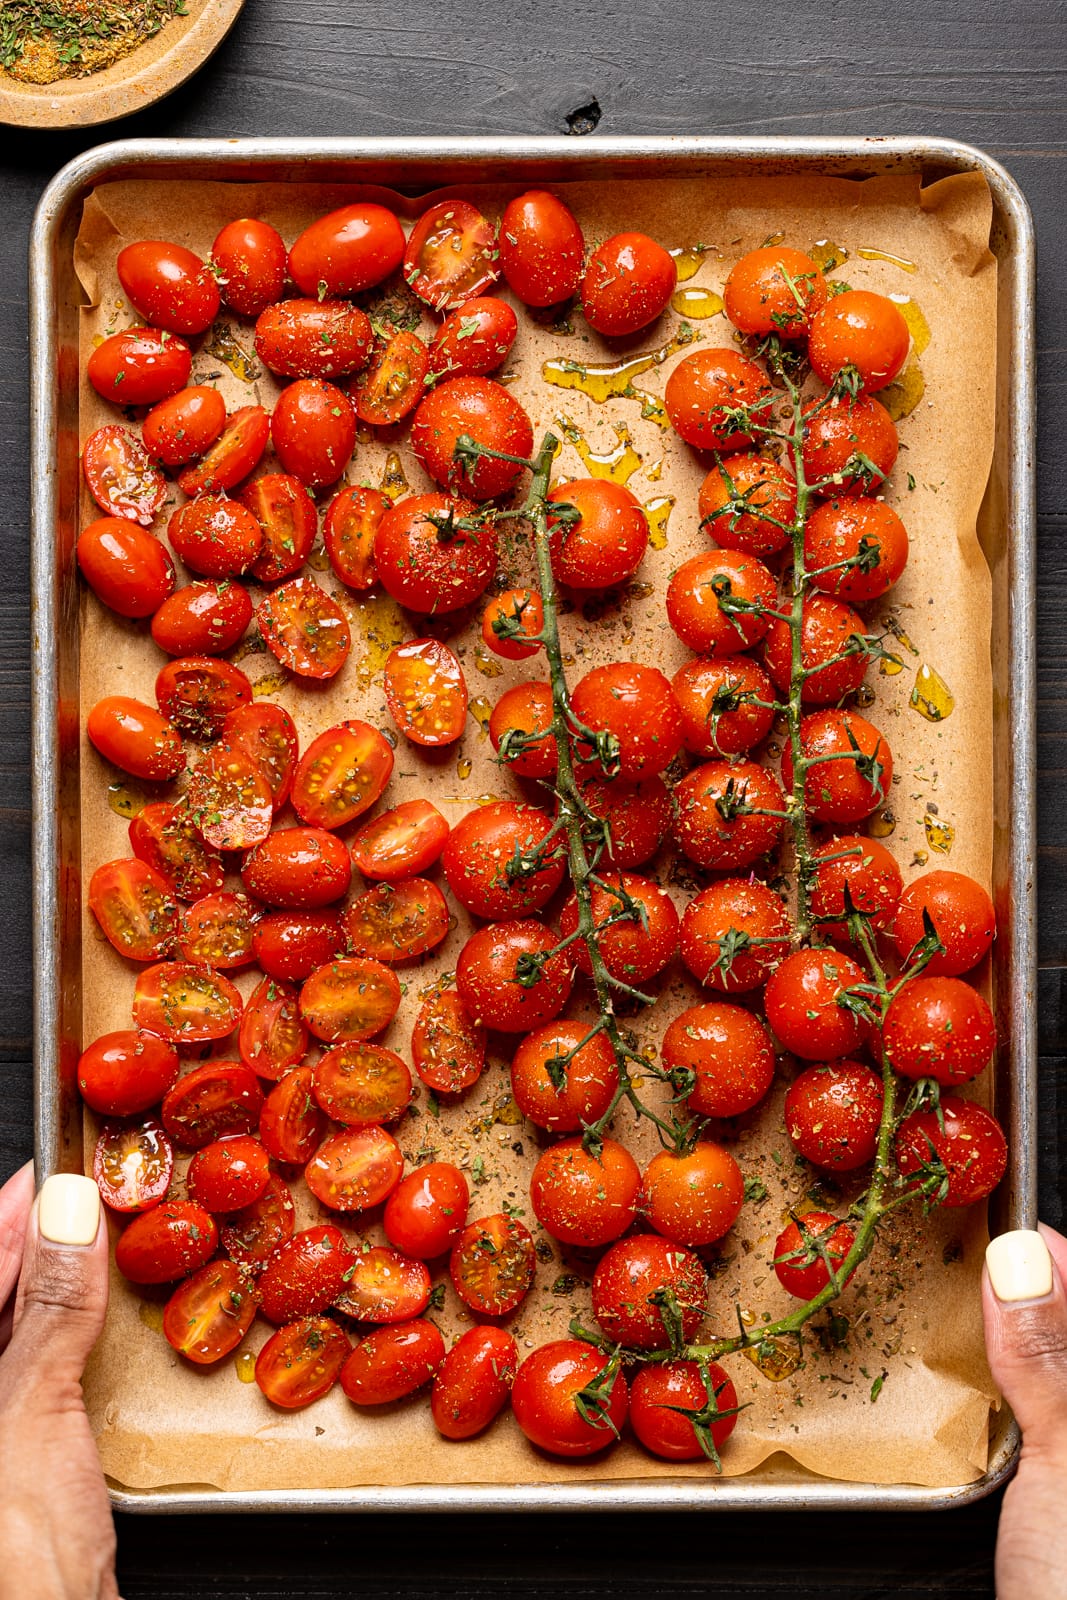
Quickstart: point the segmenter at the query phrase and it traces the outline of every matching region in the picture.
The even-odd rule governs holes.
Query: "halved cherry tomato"
[[[253,959],[253,935],[255,911],[251,901],[244,894],[224,892],[202,897],[191,906],[180,911],[180,949],[184,959],[195,964],[226,970],[242,966]]]
[[[461,950],[455,975],[459,994],[468,1015],[495,1031],[524,1033],[556,1018],[565,1005],[574,980],[569,957],[565,952],[553,953],[557,942],[553,934],[537,919],[523,919],[487,925],[471,936]]]
[[[473,461],[454,457],[458,440],[464,436],[487,448],[528,460],[533,448],[532,422],[522,405],[509,390],[488,377],[466,376],[442,381],[421,400],[412,421],[411,442],[416,456],[434,481],[451,492],[481,501],[509,493],[524,469],[521,462],[482,456]]]
[[[554,705],[551,685],[546,681],[526,681],[515,685],[499,697],[491,713],[489,725],[490,740],[502,763],[520,777],[547,779],[554,777],[559,760],[555,737],[547,731],[554,720]],[[541,738],[525,739],[530,734],[544,734]],[[518,734],[525,737],[516,743]]]
[[[122,616],[136,618],[152,615],[172,594],[176,579],[171,557],[155,537],[125,517],[109,516],[94,521],[83,530],[77,541],[77,560],[82,573],[101,601]]]
[[[317,512],[307,488],[295,477],[281,472],[258,477],[241,490],[239,499],[251,512],[262,530],[263,542],[259,553],[251,568],[251,574],[261,582],[274,582],[300,571],[311,551],[317,531]]]
[[[221,1244],[230,1257],[240,1264],[255,1268],[266,1262],[293,1233],[295,1212],[291,1194],[286,1184],[272,1173],[266,1189],[260,1198],[227,1218],[221,1229]]]
[[[140,442],[129,430],[116,425],[107,425],[94,431],[87,440],[83,452],[83,471],[92,496],[107,515],[124,518],[148,527],[166,499],[167,487],[162,474],[153,466]]]
[[[322,680],[335,676],[347,659],[351,646],[351,636],[346,618],[338,604],[310,579],[298,578],[284,583],[260,603],[256,615],[265,644],[279,662],[297,675]]]
[[[257,767],[241,748],[221,742],[192,772],[185,796],[193,822],[207,844],[219,850],[243,850],[251,848],[265,840],[270,831],[273,809],[270,788]]]
[[[424,873],[439,857],[449,833],[448,823],[432,803],[423,799],[404,802],[361,826],[349,842],[352,860],[364,878],[394,883],[407,877]]]
[[[496,570],[497,548],[495,532],[469,501],[440,494],[410,495],[384,513],[374,537],[374,567],[386,591],[405,608],[421,613],[451,612],[477,598],[489,584]]]
[[[191,498],[204,493],[216,494],[233,488],[253,470],[264,452],[270,430],[270,420],[263,406],[254,405],[241,408],[229,415],[223,433],[202,459],[179,474],[177,482],[183,493]]]
[[[126,1117],[143,1111],[159,1102],[178,1076],[179,1060],[177,1053],[169,1043],[147,1031],[124,1029],[102,1035],[89,1045],[80,1056],[77,1072],[78,1087],[86,1104],[103,1116]]]
[[[505,659],[518,660],[535,656],[543,647],[540,642],[523,643],[521,639],[539,634],[543,627],[543,605],[540,595],[531,590],[519,588],[509,590],[489,601],[483,613],[481,629],[483,640],[488,648]]]
[[[360,420],[375,427],[395,424],[411,412],[422,397],[430,359],[426,346],[412,331],[391,332],[373,348],[368,365],[349,383],[348,391]]]
[[[333,483],[341,477],[352,455],[356,436],[356,417],[350,402],[340,389],[322,379],[298,379],[284,389],[276,404],[271,420],[271,436],[275,451],[284,470],[311,488]]]
[[[384,685],[387,706],[400,732],[414,743],[435,748],[452,743],[460,737],[465,726],[468,703],[468,692],[462,668],[456,655],[446,644],[428,637],[395,646],[386,660]]]
[[[252,1325],[256,1311],[256,1299],[247,1278],[232,1261],[222,1259],[209,1263],[181,1284],[168,1301],[163,1314],[163,1333],[172,1347],[197,1365],[212,1365],[237,1348]]]
[[[271,1322],[280,1324],[325,1310],[341,1292],[356,1258],[348,1242],[338,1228],[331,1224],[321,1224],[296,1233],[278,1249],[259,1277],[257,1287],[262,1314]]]
[[[580,591],[597,590],[620,585],[634,576],[648,548],[649,525],[640,502],[628,487],[604,479],[588,478],[561,484],[549,492],[549,537],[552,569],[559,583]],[[552,511],[553,506],[578,515],[572,520]]]
[[[341,1386],[348,1398],[357,1405],[376,1405],[390,1403],[406,1397],[425,1385],[434,1375],[444,1359],[445,1349],[443,1337],[434,1324],[418,1319],[399,1326],[381,1328],[369,1335],[352,1351],[341,1372]]]
[[[270,305],[258,316],[255,333],[255,349],[264,365],[280,376],[292,378],[332,378],[357,371],[366,364],[373,337],[370,321],[363,311],[344,300],[292,299]]]
[[[176,776],[185,767],[185,754],[178,731],[154,708],[125,696],[112,696],[99,701],[89,713],[86,731],[91,742],[104,758],[135,777],[151,780],[165,780]]]
[[[539,808],[510,801],[499,801],[470,810],[451,831],[442,854],[442,866],[451,891],[461,904],[478,916],[496,920],[527,915],[544,907],[560,885],[566,869],[566,858],[558,839],[552,843],[553,820]]]
[[[305,981],[300,998],[300,1012],[307,1026],[316,1037],[329,1043],[370,1038],[384,1030],[395,1015],[400,1003],[401,985],[394,972],[379,961],[366,957],[347,957],[332,961],[316,969]]]
[[[357,1254],[353,1272],[334,1307],[359,1321],[386,1324],[405,1322],[421,1315],[428,1305],[431,1286],[430,1273],[421,1261],[413,1260],[388,1247],[377,1246]]]
[[[429,370],[437,376],[484,375],[494,371],[504,362],[514,342],[519,327],[515,313],[506,301],[490,296],[470,300],[446,316],[431,344],[429,354]]]
[[[93,1175],[105,1203],[113,1210],[125,1213],[141,1212],[161,1202],[169,1190],[174,1164],[172,1143],[162,1126],[151,1116],[140,1122],[105,1123],[96,1144],[93,1159]]]
[[[284,1075],[267,1096],[260,1118],[259,1134],[265,1148],[274,1160],[287,1164],[304,1164],[312,1157],[328,1132],[328,1119],[312,1098],[312,1067],[298,1066]]]
[[[214,241],[211,255],[223,301],[240,315],[255,317],[267,306],[280,298],[285,281],[287,258],[284,242],[274,228],[261,220],[242,218],[225,225]]]
[[[506,1405],[518,1364],[517,1346],[513,1335],[500,1327],[478,1326],[467,1330],[447,1353],[435,1376],[431,1399],[431,1410],[435,1426],[444,1437],[453,1440],[467,1439],[483,1432]]]
[[[247,508],[239,502],[221,497],[207,496],[186,502],[171,515],[167,531],[168,540],[185,565],[195,572],[210,578],[229,578],[245,572],[259,553],[263,540],[262,530]]]
[[[222,654],[239,641],[252,618],[252,603],[245,587],[231,580],[193,582],[164,599],[152,617],[151,630],[153,639],[160,649],[174,656],[196,656]]]
[[[326,730],[308,746],[297,767],[292,790],[292,803],[297,815],[307,824],[331,830],[349,823],[376,803],[386,788],[394,768],[394,754],[390,745],[376,728],[361,720],[349,720]]]
[[[301,1409],[323,1397],[333,1387],[351,1351],[349,1340],[335,1321],[321,1315],[301,1319],[278,1329],[260,1350],[255,1367],[256,1384],[271,1403],[285,1410]]]
[[[155,692],[160,711],[187,737],[199,740],[210,740],[218,738],[227,717],[238,705],[250,703],[253,689],[247,676],[231,663],[208,656],[180,658],[167,663],[156,677]]]
[[[451,310],[489,288],[499,276],[495,235],[492,226],[477,208],[464,200],[450,199],[437,202],[420,217],[409,237],[403,257],[404,277],[412,291],[438,312]]]
[[[564,1139],[541,1153],[530,1179],[530,1199],[539,1223],[555,1238],[572,1245],[597,1247],[618,1239],[635,1219],[642,1174],[627,1148],[611,1138],[603,1139],[598,1156],[586,1150],[580,1139]]]
[[[134,854],[156,870],[179,900],[194,901],[222,889],[226,877],[219,854],[205,845],[190,815],[188,805],[184,798],[175,804],[153,801],[130,821],[129,836]]]
[[[262,980],[245,1005],[239,1030],[238,1045],[242,1061],[259,1076],[276,1082],[303,1059],[308,1043],[308,1034],[300,1018],[297,990],[281,980],[268,977]]]
[[[744,1180],[735,1159],[723,1146],[704,1139],[683,1155],[665,1149],[653,1157],[644,1171],[638,1205],[654,1230],[674,1242],[695,1248],[718,1240],[733,1226],[744,1200]]]
[[[141,962],[158,961],[173,950],[178,938],[178,911],[164,879],[144,862],[136,858],[118,860],[99,866],[91,876],[88,894],[89,905],[108,940],[121,955]]]
[[[397,1121],[411,1101],[412,1082],[410,1072],[404,1061],[390,1049],[364,1042],[350,1041],[327,1050],[313,1066],[312,1089],[315,1100],[334,1121],[350,1127],[361,1127]]]
[[[291,716],[282,706],[269,702],[238,707],[228,715],[223,728],[223,738],[229,746],[242,749],[256,765],[270,788],[274,810],[279,811],[289,796],[298,755],[297,732]]]
[[[221,435],[226,423],[225,401],[217,390],[207,385],[196,385],[184,389],[152,408],[142,422],[142,440],[150,459],[172,469],[183,466],[206,453]]]
[[[672,371],[664,389],[664,405],[674,429],[685,442],[697,448],[728,454],[742,449],[753,441],[753,425],[768,425],[772,412],[773,391],[764,370],[736,351],[722,348],[699,351],[685,357]],[[746,413],[740,419],[734,413]]]
[[[237,1061],[212,1061],[191,1071],[177,1081],[164,1097],[161,1108],[162,1121],[171,1138],[184,1148],[196,1150],[229,1134],[246,1134],[257,1128],[263,1101],[262,1091],[251,1069]]]
[[[253,932],[253,952],[259,965],[269,976],[294,982],[301,981],[343,949],[344,939],[339,916],[334,911],[275,911],[259,917]]]
[[[551,1132],[576,1132],[585,1124],[593,1124],[609,1108],[618,1084],[618,1068],[612,1047],[603,1033],[592,1033],[591,1024],[561,1020],[531,1032],[521,1040],[512,1062],[511,1081],[513,1097],[525,1117]],[[561,1078],[557,1088],[552,1072]]]
[[[215,1221],[203,1208],[191,1202],[168,1200],[135,1217],[117,1241],[115,1249],[115,1264],[128,1280],[142,1285],[169,1282],[188,1275],[204,1265],[214,1253],[218,1237]]]
[[[473,1085],[484,1070],[487,1044],[485,1029],[468,1015],[457,991],[451,988],[437,988],[423,1003],[413,1028],[411,1045],[413,1065],[421,1081],[435,1092],[453,1094],[459,1093]]]
[[[409,1173],[392,1192],[386,1203],[383,1220],[386,1237],[408,1256],[423,1260],[435,1258],[449,1249],[466,1222],[469,1203],[469,1189],[462,1172],[448,1162],[430,1162]]]
[[[135,327],[113,334],[94,349],[87,363],[86,374],[93,387],[102,398],[120,406],[154,405],[187,386],[191,368],[191,352],[183,341],[167,331],[150,327]]]
[[[324,1206],[341,1211],[363,1211],[383,1202],[399,1181],[403,1171],[404,1159],[396,1140],[381,1126],[372,1125],[364,1128],[345,1129],[331,1136],[322,1145],[305,1167],[305,1180],[310,1191]]]
[[[345,895],[351,880],[351,861],[344,844],[324,829],[300,827],[275,831],[249,854],[242,868],[242,878],[248,892],[272,906],[288,909],[315,909],[329,904]]]
[[[458,1297],[471,1309],[483,1315],[504,1316],[513,1311],[527,1294],[534,1281],[536,1258],[533,1240],[528,1229],[516,1218],[500,1212],[469,1222],[457,1238],[450,1254],[449,1271]]]
[[[384,207],[371,202],[358,202],[333,211],[310,224],[298,237],[290,250],[288,262],[290,275],[305,295],[324,293],[350,297],[375,286],[397,269],[403,259],[404,235],[396,216]]]
[[[198,335],[208,328],[218,312],[220,301],[219,293],[212,271],[199,257],[183,246],[162,241],[142,240],[124,247],[116,258],[116,270],[122,287],[135,310],[157,327],[188,336]]]
[[[362,591],[370,588],[377,580],[373,551],[376,533],[383,517],[390,507],[390,501],[379,491],[361,486],[350,486],[341,490],[329,503],[323,525],[323,540],[332,569],[339,580],[349,587]]]
[[[184,962],[161,962],[138,973],[133,1002],[133,1017],[137,1026],[173,1042],[204,1042],[225,1037],[237,1028],[242,1009],[240,993],[222,974]]]
[[[581,286],[582,309],[590,326],[605,336],[620,336],[634,333],[654,321],[666,308],[677,282],[676,261],[656,242],[641,232],[624,232],[608,238],[592,251]]]
[[[553,194],[542,190],[531,190],[509,201],[502,216],[498,241],[500,265],[508,285],[524,305],[538,307],[558,304],[576,293],[582,281],[585,249],[581,228],[569,208]]]
[[[186,1181],[190,1198],[214,1214],[232,1212],[252,1203],[266,1191],[270,1175],[268,1152],[258,1139],[248,1134],[237,1134],[215,1140],[197,1150],[187,1170]]]
[[[450,914],[443,896],[435,884],[424,878],[414,878],[391,884],[378,883],[355,898],[345,909],[342,916],[349,947],[354,954],[369,956],[388,963],[406,962],[419,957],[440,944],[449,932]]]

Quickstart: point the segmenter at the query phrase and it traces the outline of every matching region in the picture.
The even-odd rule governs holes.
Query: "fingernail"
[[[1051,1294],[1053,1286],[1052,1264],[1050,1254],[1040,1233],[1034,1230],[1020,1229],[1007,1232],[990,1241],[986,1251],[986,1262],[992,1287],[998,1300],[1008,1303],[1042,1299]]]
[[[87,1246],[94,1242],[98,1232],[100,1213],[100,1199],[98,1187],[93,1179],[77,1174],[55,1174],[46,1180],[39,1193],[37,1205],[38,1228],[44,1238],[57,1244]]]

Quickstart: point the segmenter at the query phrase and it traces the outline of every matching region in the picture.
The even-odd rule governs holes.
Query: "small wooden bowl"
[[[0,71],[0,123],[47,129],[84,127],[117,120],[155,103],[188,79],[214,51],[229,32],[245,0],[188,0],[188,14],[172,18],[155,36],[107,68],[81,78],[69,78],[45,85],[21,83]]]

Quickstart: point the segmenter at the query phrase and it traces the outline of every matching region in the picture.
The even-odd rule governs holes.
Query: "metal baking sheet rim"
[[[399,171],[425,189],[461,173],[471,181],[507,169],[510,176],[556,178],[609,168],[656,174],[711,165],[765,172],[804,168],[848,177],[914,169],[934,175],[979,170],[990,184],[1000,245],[998,368],[1007,372],[1006,404],[997,408],[997,451],[1007,464],[1003,508],[1010,534],[1006,605],[1008,681],[994,686],[1004,708],[996,734],[1007,742],[1011,827],[1007,856],[1007,976],[999,1006],[1012,1044],[1013,1066],[1006,1089],[1010,1156],[1002,1221],[1008,1227],[1034,1226],[1036,1218],[1036,961],[1034,647],[1035,487],[1034,235],[1029,206],[1009,173],[980,149],[950,140],[894,136],[861,138],[602,137],[586,141],[554,136],[534,138],[308,139],[267,138],[116,141],[89,150],[61,169],[37,206],[30,244],[33,893],[34,897],[35,1155],[39,1180],[71,1159],[65,1140],[60,1063],[62,908],[70,887],[60,849],[61,707],[59,678],[63,573],[59,556],[59,404],[61,376],[56,273],[60,236],[93,185],[121,176],[295,179],[295,168],[330,168],[329,178],[398,182]],[[1003,1412],[997,1421],[988,1472],[974,1483],[946,1488],[848,1483],[771,1465],[739,1479],[594,1481],[584,1477],[554,1485],[482,1484],[363,1486],[332,1490],[219,1491],[208,1485],[181,1485],[143,1491],[108,1485],[114,1507],[140,1512],[442,1512],[876,1509],[939,1510],[974,1502],[998,1488],[1015,1470],[1020,1442],[1015,1422]]]

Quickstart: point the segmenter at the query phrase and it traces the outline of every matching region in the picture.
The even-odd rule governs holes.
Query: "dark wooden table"
[[[453,0],[408,0],[394,8],[363,0],[250,0],[230,40],[196,79],[153,111],[77,137],[5,131],[0,152],[0,573],[0,1147],[0,1180],[31,1154],[29,795],[29,652],[25,253],[32,210],[46,181],[71,156],[104,138],[144,135],[507,133],[913,133],[957,137],[990,150],[1019,180],[1035,213],[1039,243],[1039,834],[1041,853],[1041,1206],[1044,1219],[1060,1224],[1067,1137],[1067,813],[1059,786],[1067,777],[1067,453],[1061,445],[1067,426],[1067,225],[1063,219],[1067,165],[1067,3],[990,0],[870,0],[860,8],[803,0],[772,13],[732,0],[542,0],[537,8],[506,0],[481,8]],[[321,1600],[452,1597],[657,1595],[910,1597],[991,1595],[997,1504],[936,1516],[641,1518],[120,1519],[120,1581],[125,1600],[198,1600],[205,1595]]]

